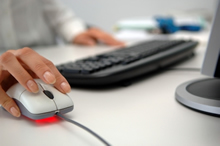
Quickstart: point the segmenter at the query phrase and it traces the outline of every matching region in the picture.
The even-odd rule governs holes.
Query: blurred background
[[[66,4],[73,9],[76,15],[77,15],[88,23],[97,26],[110,33],[114,31],[115,24],[119,21],[125,19],[140,17],[146,17],[160,15],[189,15],[187,16],[198,15],[204,17],[206,21],[211,21],[215,8],[217,4],[218,0],[160,0],[107,0],[109,1],[103,0],[61,0]]]

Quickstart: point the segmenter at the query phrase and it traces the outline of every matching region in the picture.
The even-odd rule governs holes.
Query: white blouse
[[[24,47],[29,47],[43,45],[52,45],[56,43],[56,37],[60,36],[64,41],[69,42],[78,34],[83,32],[86,28],[85,24],[78,18],[74,14],[71,9],[69,9],[62,4],[57,0],[0,0],[0,50],[17,49]]]

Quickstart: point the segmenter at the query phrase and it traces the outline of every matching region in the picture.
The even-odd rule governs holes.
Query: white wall
[[[110,32],[113,30],[113,26],[115,23],[117,21],[124,18],[128,18],[142,16],[148,16],[158,14],[163,14],[174,10],[187,11],[198,9],[204,9],[204,11],[208,11],[212,14],[214,11],[215,7],[217,4],[217,0],[60,0],[62,1],[72,8],[76,14],[87,22],[96,25],[100,27],[106,31]]]

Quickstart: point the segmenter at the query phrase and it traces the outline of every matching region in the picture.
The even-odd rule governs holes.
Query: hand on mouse
[[[18,82],[29,91],[35,93],[39,90],[34,78],[39,78],[43,81],[48,84],[54,84],[55,87],[60,91],[64,93],[65,93],[69,92],[71,88],[69,84],[66,80],[60,73],[57,69],[52,62],[41,56],[33,50],[27,47],[26,48],[15,50],[10,50],[4,53],[0,56],[0,105],[2,105],[7,111],[13,115],[13,116],[18,117],[21,115],[20,111],[14,100],[7,95],[6,92],[11,86],[17,82]]]
[[[113,38],[112,36],[97,28],[91,28],[87,30],[87,31],[76,36],[73,41],[74,44],[84,45],[93,46],[97,44],[99,42],[101,42],[107,45],[112,46],[125,46],[125,44],[124,43]]]

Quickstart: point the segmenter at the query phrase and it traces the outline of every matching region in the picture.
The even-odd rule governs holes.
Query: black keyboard
[[[98,86],[103,86],[113,84],[117,84],[125,82],[133,78],[149,73],[153,71],[162,69],[176,63],[193,56],[194,50],[198,43],[197,41],[187,40],[150,40],[152,41],[143,42],[127,47],[113,50],[109,52],[86,58],[72,62],[68,62],[57,66],[58,69],[65,78],[67,79],[71,86],[89,86],[93,87]]]

